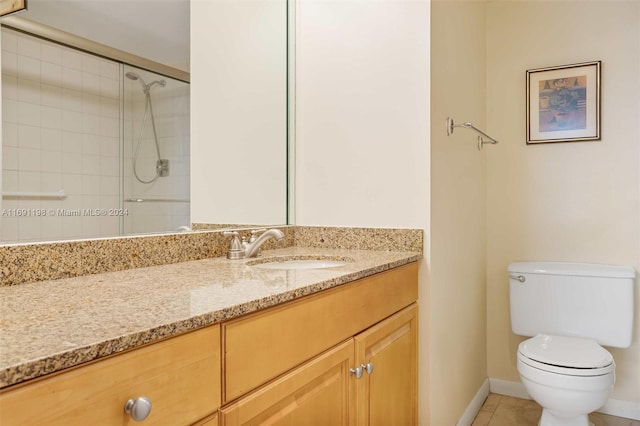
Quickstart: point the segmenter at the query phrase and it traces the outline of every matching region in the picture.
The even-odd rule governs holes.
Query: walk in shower
[[[0,207],[0,243],[10,243],[108,237],[145,233],[172,232],[190,227],[189,188],[189,82],[80,50],[2,26],[2,201]]]

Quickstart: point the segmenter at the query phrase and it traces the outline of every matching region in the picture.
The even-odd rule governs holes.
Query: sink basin
[[[289,270],[297,270],[320,269],[339,267],[347,264],[351,260],[325,259],[273,259],[271,260],[267,259],[261,262],[251,263],[248,265],[264,269]]]

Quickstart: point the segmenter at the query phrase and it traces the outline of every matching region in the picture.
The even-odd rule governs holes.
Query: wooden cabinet
[[[205,418],[193,424],[192,426],[217,426],[219,425],[218,414],[217,412],[212,415]]]
[[[238,397],[220,410],[220,426],[268,424],[279,425],[416,425],[418,409],[417,396],[417,303],[417,264],[412,264],[355,282],[346,286],[243,318],[223,325],[224,355],[226,398]],[[286,368],[290,370],[266,382],[265,378],[275,376],[278,371]],[[312,355],[328,345],[333,347],[314,357]],[[236,358],[239,353],[243,353],[241,365]]]
[[[362,279],[272,308],[222,324],[224,378],[223,403],[231,401],[339,343],[353,336],[372,325],[402,309],[417,300],[417,264],[413,263]]]
[[[141,424],[211,426],[274,424],[279,425],[417,425],[417,329],[418,265],[412,263],[236,319],[212,326],[24,384],[0,391],[0,424],[4,426],[25,425],[132,425],[137,423],[123,410],[127,400],[145,396],[152,402],[151,414]]]
[[[109,358],[8,390],[0,394],[0,422],[1,426],[28,425],[131,425],[137,423],[123,410],[127,399],[145,396],[152,402],[151,414],[144,420],[144,425],[189,425],[215,411],[220,405],[220,327],[216,325]]]
[[[386,426],[391,425],[416,425],[418,413],[417,334],[418,307],[414,304],[386,320],[374,326],[355,337],[356,365],[368,366],[372,373],[364,373],[360,380],[356,381],[357,406],[356,413],[358,425]]]

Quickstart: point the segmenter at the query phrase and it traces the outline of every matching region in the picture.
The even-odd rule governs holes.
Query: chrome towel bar
[[[484,144],[488,143],[492,144],[496,144],[499,142],[493,138],[474,126],[472,123],[468,122],[461,124],[455,124],[452,118],[448,117],[446,120],[446,124],[447,136],[452,135],[454,128],[461,127],[473,130],[480,135],[477,139],[478,141],[478,150],[482,150]]]
[[[53,192],[36,192],[14,191],[8,191],[2,192],[2,198],[29,198],[52,199],[66,199],[67,195],[63,188],[62,190],[57,191]]]

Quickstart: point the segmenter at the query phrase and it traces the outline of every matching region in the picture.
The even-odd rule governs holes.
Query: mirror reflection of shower
[[[121,126],[121,155],[120,169],[122,173],[122,203],[129,213],[122,221],[122,235],[175,231],[181,227],[190,225],[189,128],[189,83],[145,69],[124,64],[120,71],[120,89],[122,93]]]
[[[83,51],[44,38],[1,26],[2,104],[5,113],[0,118],[0,125],[5,137],[0,139],[2,155],[2,207],[6,210],[37,210],[48,214],[39,216],[15,215],[0,218],[0,243],[19,243],[70,240],[181,231],[190,226],[190,96],[189,75],[169,66],[143,61],[147,69],[90,53],[91,43],[83,38]],[[157,174],[155,166],[158,159],[167,159],[171,166],[169,175],[149,184],[141,183],[133,174],[134,152],[136,159],[136,174],[147,181]],[[39,111],[47,105],[47,120],[34,119],[33,111]],[[23,73],[15,65],[24,59],[30,68]],[[30,56],[35,51],[48,53],[42,57]],[[46,33],[55,36],[56,30],[49,28]],[[142,58],[127,56],[133,63]],[[62,64],[52,60],[65,57]],[[35,23],[30,28],[41,30]]]
[[[140,75],[133,72],[128,72],[124,75],[130,80],[137,81],[141,84],[143,93],[146,98],[144,117],[141,124],[136,145],[133,161],[133,172],[135,177],[140,183],[147,184],[153,183],[159,177],[165,177],[169,175],[169,159],[162,159],[158,138],[151,96],[151,90],[154,85],[165,87],[167,82],[163,79],[159,80],[155,80],[147,84]],[[142,143],[145,125],[150,116],[151,127],[155,144],[157,158],[154,177],[149,180],[142,179],[138,174],[137,169],[137,164],[140,147]]]

